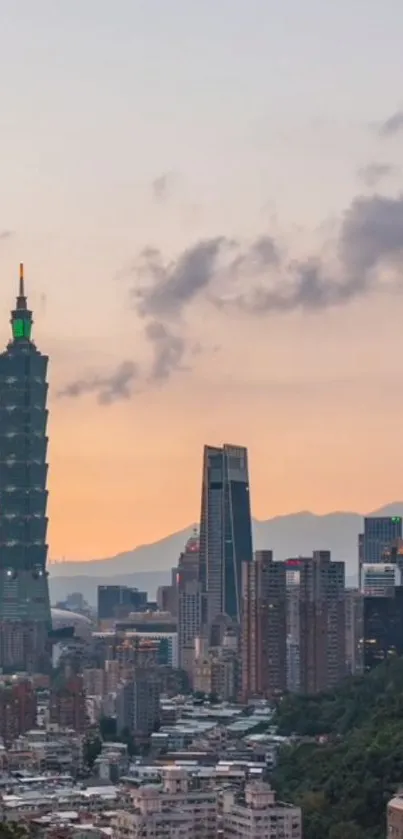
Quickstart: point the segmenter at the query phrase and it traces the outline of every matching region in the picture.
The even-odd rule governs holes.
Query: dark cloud
[[[249,293],[238,295],[228,302],[250,313],[263,314],[270,312],[286,312],[301,309],[313,311],[347,303],[356,298],[366,295],[380,287],[379,269],[403,264],[403,194],[395,198],[389,198],[381,196],[359,197],[354,200],[345,214],[340,227],[337,243],[337,264],[329,267],[321,257],[304,260],[295,260],[285,266],[274,283],[262,284]],[[218,301],[221,306],[224,301]]]
[[[13,231],[6,229],[1,231],[0,232],[0,240],[3,241],[7,240],[12,237],[14,236],[14,231]]]
[[[184,339],[179,335],[173,333],[164,323],[157,321],[152,321],[145,327],[145,333],[147,338],[151,344],[153,349],[153,357],[149,379],[155,382],[160,382],[169,378],[172,372],[185,369],[183,365],[183,359],[186,349],[186,344]]]
[[[179,315],[185,306],[190,303],[203,292],[207,292],[219,273],[230,280],[250,278],[279,263],[280,257],[276,243],[271,236],[261,236],[244,250],[236,241],[224,236],[219,236],[196,243],[184,251],[177,260],[165,266],[161,254],[151,247],[142,253],[136,269],[137,279],[146,283],[132,290],[140,316],[167,317]]]
[[[403,110],[401,108],[397,111],[387,119],[379,125],[379,132],[380,136],[385,137],[389,137],[393,136],[397,134],[403,130]]]
[[[372,162],[359,169],[357,174],[360,179],[367,187],[372,188],[377,186],[381,180],[397,173],[399,168],[392,164],[377,162]]]
[[[77,398],[87,394],[95,394],[100,403],[106,405],[117,401],[130,399],[134,391],[134,387],[139,375],[138,366],[133,362],[128,360],[122,362],[111,374],[105,375],[97,375],[81,378],[70,383],[57,394],[61,398]]]
[[[133,289],[133,294],[139,314],[143,316],[159,317],[179,314],[184,306],[191,301],[202,291],[207,289],[215,272],[221,251],[231,243],[224,237],[218,237],[201,241],[195,245],[185,250],[175,262],[165,265],[159,252],[154,249],[148,249],[143,252],[136,270],[138,278],[148,280],[148,285]]]

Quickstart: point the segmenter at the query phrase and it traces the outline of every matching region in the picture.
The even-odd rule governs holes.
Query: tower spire
[[[25,310],[27,309],[27,300],[25,295],[24,274],[24,267],[23,263],[20,263],[19,272],[19,293],[17,297],[17,309],[20,310],[22,309]]]
[[[11,313],[12,336],[14,341],[30,341],[33,321],[32,316],[32,312],[28,309],[27,298],[25,293],[24,274],[24,265],[20,262],[19,273],[19,283],[15,309]]]

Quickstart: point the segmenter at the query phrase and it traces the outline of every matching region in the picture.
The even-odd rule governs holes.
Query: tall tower
[[[203,618],[206,625],[210,627],[217,615],[224,613],[239,623],[241,610],[242,562],[252,562],[252,533],[247,449],[239,446],[225,445],[221,448],[205,446],[204,450],[200,534],[200,578],[204,594],[205,608]]]
[[[48,637],[51,626],[51,617],[46,564],[48,547],[46,543],[47,525],[47,438],[46,433],[48,412],[46,407],[48,386],[46,379],[48,358],[40,353],[31,339],[33,319],[25,295],[23,266],[21,265],[16,307],[11,313],[12,336],[5,351],[0,354],[0,668],[5,672],[25,671],[38,672],[46,670],[50,661]]]

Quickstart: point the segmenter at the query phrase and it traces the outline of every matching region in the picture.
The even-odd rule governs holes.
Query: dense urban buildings
[[[242,654],[242,693],[245,698],[254,697],[270,698],[283,693],[287,686],[287,628],[286,565],[281,562],[274,562],[272,551],[257,551],[253,563],[243,563],[241,644]]]
[[[147,604],[147,593],[139,591],[135,588],[121,585],[99,585],[97,593],[98,603],[97,608],[98,618],[101,622],[107,620],[127,617],[132,612],[137,612],[146,608]]]
[[[6,746],[10,746],[16,738],[28,731],[36,725],[37,707],[36,693],[32,681],[25,677],[3,677],[0,681],[0,738]]]
[[[20,269],[19,291],[15,308],[11,314],[12,337],[5,351],[0,354],[0,625],[0,668],[5,672],[25,671],[29,672],[48,671],[50,666],[49,633],[51,629],[51,618],[48,586],[47,557],[47,460],[47,374],[48,358],[38,350],[32,340],[33,314],[28,308],[24,285],[23,265]]]
[[[242,447],[225,445],[221,448],[206,446],[204,450],[200,531],[200,579],[203,589],[205,609],[203,617],[205,625],[209,628],[217,615],[224,613],[239,623],[241,616],[241,576],[242,562],[252,562],[252,532],[247,449]]]

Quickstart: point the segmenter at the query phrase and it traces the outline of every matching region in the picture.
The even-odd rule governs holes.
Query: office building
[[[365,672],[371,670],[386,659],[390,657],[403,655],[403,586],[397,586],[385,596],[364,597],[363,602],[363,664]]]
[[[130,613],[145,610],[147,605],[147,593],[139,591],[138,589],[120,585],[99,585],[97,590],[98,610],[98,621],[118,619],[127,617]]]
[[[378,562],[376,563],[364,563],[361,567],[361,591],[363,595],[368,597],[385,596],[393,592],[395,586],[399,584],[401,573],[397,564],[389,562]]]
[[[202,589],[199,577],[199,537],[195,533],[186,544],[184,552],[180,555],[176,575],[177,598],[178,608],[178,660],[179,666],[186,671],[191,684],[193,684],[193,672],[195,657],[195,639],[200,635],[202,615]]]
[[[47,557],[47,460],[47,374],[48,358],[39,351],[32,340],[33,319],[25,294],[23,268],[21,264],[18,296],[15,309],[11,313],[12,336],[5,351],[0,354],[0,625],[0,668],[5,672],[27,671],[32,672],[48,671],[51,660],[49,641],[51,618],[48,586]]]
[[[247,784],[243,793],[236,793],[229,791],[224,794],[224,802],[222,818],[222,831],[223,839],[266,839],[302,839],[302,823],[301,808],[292,805],[277,801],[275,793],[268,784],[260,781],[254,781]]]
[[[330,551],[315,551],[312,558],[301,558],[299,570],[300,574],[300,600],[299,605],[300,639],[299,651],[300,659],[300,689],[302,693],[316,693],[333,687],[342,680],[346,673],[345,632],[345,567],[343,562],[331,562]]]
[[[364,563],[371,564],[381,563],[385,561],[385,554],[397,541],[402,539],[402,519],[399,515],[390,517],[366,517],[364,520],[364,533],[359,535],[358,542],[359,576],[360,588],[362,585],[362,566]]]
[[[241,612],[242,562],[252,562],[252,532],[247,449],[225,444],[222,448],[206,446],[204,450],[200,530],[200,575],[204,596],[204,622],[209,628],[217,615],[225,613],[239,624]]]
[[[251,697],[271,698],[284,692],[287,686],[287,652],[286,635],[287,631],[286,568],[284,563],[274,561],[272,551],[257,551],[253,563],[243,563],[243,584],[241,637],[242,663],[242,694],[245,700]]]

